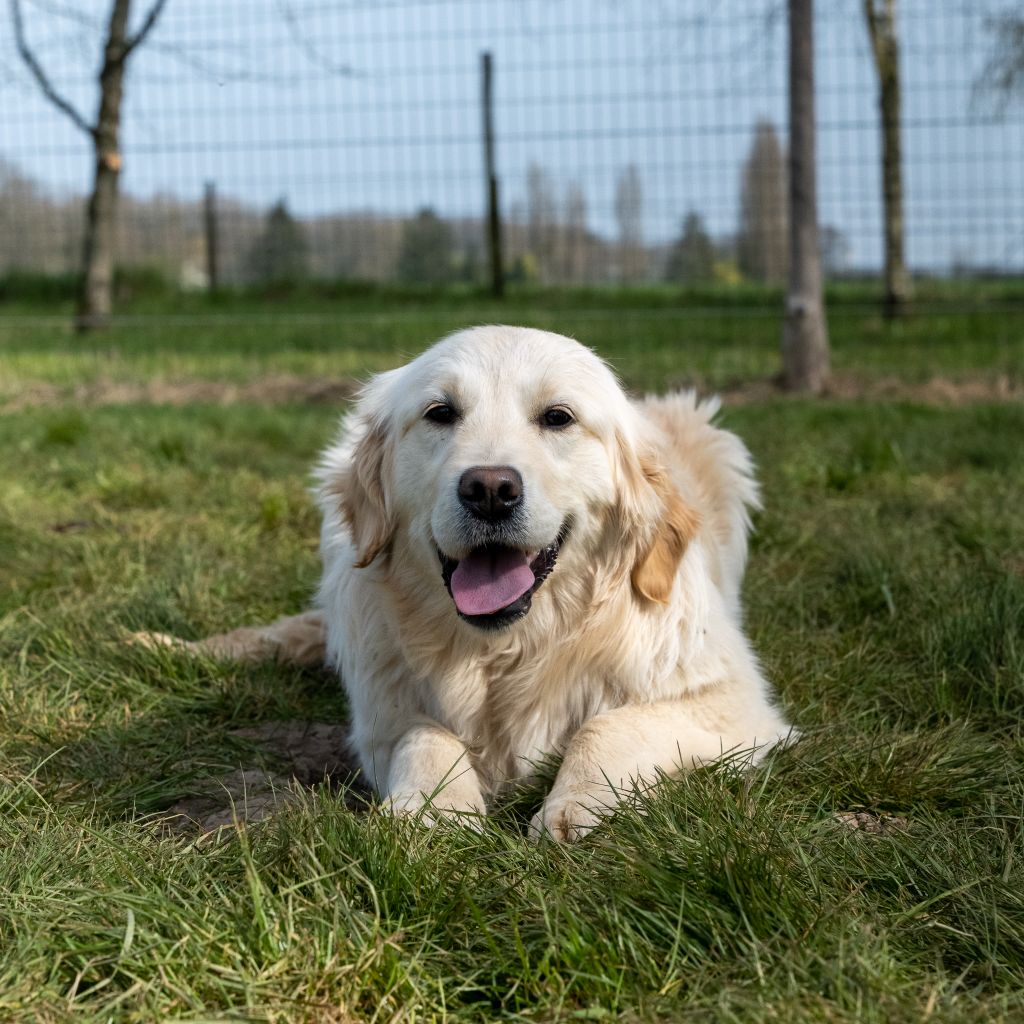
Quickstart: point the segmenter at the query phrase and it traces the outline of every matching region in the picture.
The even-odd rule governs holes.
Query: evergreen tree
[[[302,226],[294,219],[288,210],[285,200],[281,199],[271,209],[267,215],[263,230],[252,245],[247,258],[247,275],[250,281],[259,284],[274,284],[295,283],[305,278],[308,271],[308,246]]]
[[[714,271],[715,253],[714,245],[699,214],[691,210],[684,219],[681,235],[671,250],[666,267],[666,278],[668,282],[689,284],[708,281],[712,279]]]
[[[775,128],[770,122],[762,120],[756,126],[754,139],[742,172],[739,232],[737,242],[737,258],[741,271],[752,280],[779,286],[786,278],[788,261],[787,252],[788,217],[787,190],[784,155]]]
[[[452,280],[454,273],[454,238],[450,227],[430,207],[419,210],[415,218],[406,221],[403,227],[397,270],[399,280],[406,283],[443,284]]]
[[[643,244],[643,188],[639,170],[635,164],[630,164],[621,172],[616,185],[615,202],[615,213],[618,229],[618,249],[620,278],[624,282],[630,283],[638,281],[644,277],[646,260]]]
[[[528,251],[533,258],[541,280],[549,282],[556,276],[558,237],[558,215],[555,188],[547,172],[537,164],[532,164],[528,167],[526,184],[527,238]]]

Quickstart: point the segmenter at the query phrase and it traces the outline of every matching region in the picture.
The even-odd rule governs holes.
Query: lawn
[[[345,382],[404,360],[444,333],[473,324],[505,322],[553,330],[581,339],[610,359],[632,388],[659,390],[684,383],[722,389],[777,372],[782,297],[765,291],[711,290],[689,294],[660,287],[633,292],[552,290],[513,293],[505,303],[495,303],[473,291],[434,301],[417,291],[333,295],[316,292],[280,298],[224,295],[212,301],[198,295],[159,300],[145,297],[123,303],[113,329],[84,339],[71,332],[69,302],[4,302],[0,280],[0,404],[39,393],[47,401],[72,394],[75,388],[103,392],[122,384],[187,385],[198,382],[236,386],[271,380],[283,385],[325,380]],[[841,376],[877,381],[895,377],[911,383],[939,376],[954,380],[1007,381],[1019,389],[1024,381],[1024,283],[1013,282],[967,292],[948,284],[933,293],[922,283],[914,316],[891,324],[879,317],[879,300],[866,286],[838,285],[830,299],[830,328],[835,368]]]
[[[124,644],[124,633],[144,627],[194,636],[300,609],[316,583],[316,516],[307,492],[309,466],[334,429],[340,407],[329,402],[58,403],[55,391],[46,404],[10,406],[0,424],[0,1021],[313,1020],[1014,1021],[1024,1019],[1024,636],[1024,406],[1004,401],[941,407],[921,403],[773,400],[726,409],[723,420],[752,445],[765,487],[746,590],[750,634],[804,738],[747,776],[716,767],[667,784],[642,813],[626,809],[577,847],[531,846],[523,836],[539,790],[503,804],[480,833],[449,826],[425,831],[360,806],[339,782],[294,790],[281,812],[261,823],[204,835],[161,827],[160,813],[242,768],[281,772],[281,763],[239,731],[283,721],[337,723],[345,715],[339,685],[325,673],[213,664]],[[380,310],[322,319],[122,326],[83,352],[63,328],[32,319],[0,324],[0,388],[9,402],[30,386],[75,387],[81,372],[108,379],[255,380],[260,374],[359,376],[487,309],[409,307],[389,317]],[[637,388],[700,376],[717,383],[771,369],[775,325],[762,315],[759,343],[693,341],[692,322],[650,308],[583,313],[551,307],[531,314],[597,345]],[[884,339],[902,331],[908,373],[1018,373],[1024,364],[1021,319],[986,313],[973,346],[953,323],[940,331],[929,363],[923,326],[841,328],[837,356],[872,374],[900,370]],[[530,319],[524,306],[501,319]]]

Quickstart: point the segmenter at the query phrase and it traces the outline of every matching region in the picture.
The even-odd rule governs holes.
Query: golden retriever
[[[216,655],[328,663],[339,671],[350,701],[352,742],[367,778],[391,809],[433,820],[440,815],[484,815],[490,799],[553,755],[562,758],[553,786],[532,824],[531,833],[569,841],[591,829],[619,798],[669,775],[732,753],[752,761],[790,732],[742,630],[740,596],[751,510],[759,504],[749,453],[736,436],[711,424],[718,402],[699,403],[691,392],[630,401],[605,363],[572,339],[533,329],[493,326],[456,332],[405,366],[373,377],[318,467],[323,573],[315,611],[189,645]]]

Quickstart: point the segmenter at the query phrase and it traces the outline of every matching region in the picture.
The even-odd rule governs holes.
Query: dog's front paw
[[[384,805],[390,813],[399,817],[412,818],[429,827],[433,827],[443,820],[456,820],[461,824],[480,831],[485,812],[482,798],[475,794],[449,794],[444,790],[430,799],[421,792],[391,794]]]
[[[592,830],[599,822],[608,809],[601,806],[600,802],[594,799],[586,800],[584,794],[574,793],[559,795],[552,793],[547,798],[539,811],[532,819],[529,831],[530,838],[535,842],[546,837],[559,842],[571,842],[581,838]]]

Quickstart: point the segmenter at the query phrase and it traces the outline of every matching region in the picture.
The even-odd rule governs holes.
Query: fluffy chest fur
[[[707,593],[703,551],[696,544],[687,554],[667,603],[639,605],[623,572],[608,560],[584,560],[593,567],[585,572],[567,560],[539,596],[527,620],[517,630],[486,634],[457,619],[434,578],[408,566],[415,565],[399,545],[389,558],[371,569],[352,568],[350,551],[342,552],[325,575],[325,582],[337,577],[337,611],[327,617],[342,628],[329,631],[329,646],[338,652],[338,665],[351,697],[358,702],[366,691],[359,679],[370,671],[377,677],[372,699],[403,710],[404,716],[422,714],[449,730],[465,744],[488,790],[495,791],[510,781],[529,775],[537,762],[560,754],[583,723],[604,711],[636,701],[648,702],[676,697],[701,684],[700,664],[706,660]],[[386,671],[380,671],[381,658],[366,655],[371,651],[386,652]]]

